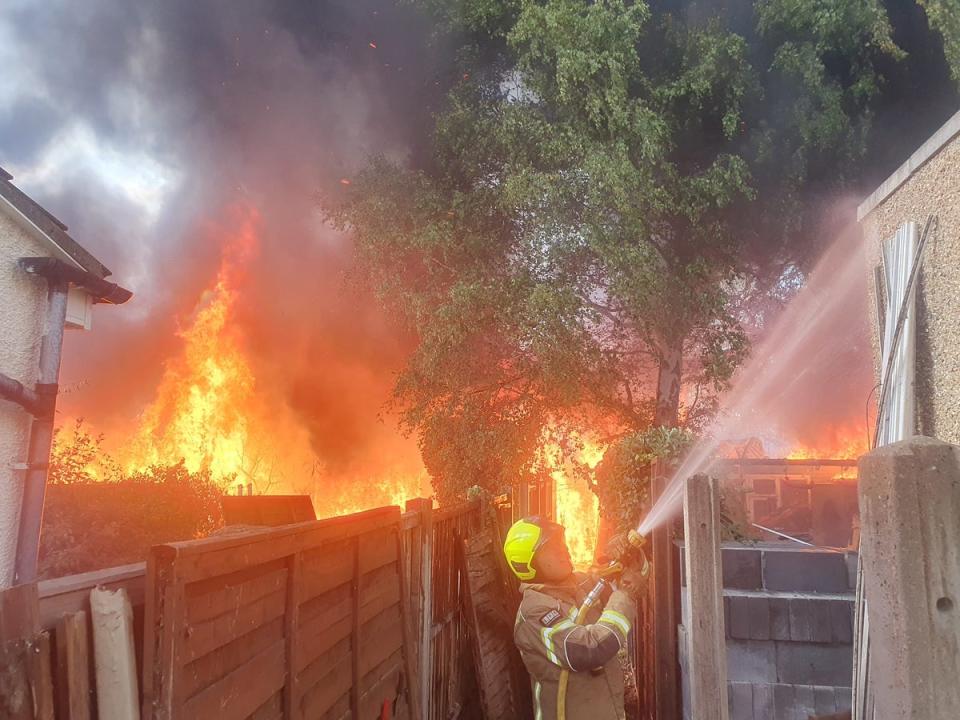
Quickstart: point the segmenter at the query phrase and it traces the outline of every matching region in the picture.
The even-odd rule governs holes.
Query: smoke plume
[[[68,333],[62,374],[63,416],[83,416],[109,437],[127,434],[148,402],[179,343],[177,334],[216,275],[222,247],[214,238],[230,234],[231,208],[252,206],[260,215],[259,250],[238,300],[236,316],[260,393],[268,393],[297,416],[323,469],[330,473],[375,474],[398,462],[419,466],[412,443],[398,436],[394,419],[380,415],[411,342],[350,277],[351,259],[348,241],[320,222],[317,197],[334,192],[374,152],[402,158],[416,152],[416,138],[440,96],[442,52],[427,46],[428,32],[416,15],[385,0],[335,0],[285,3],[182,0],[130,3],[113,0],[12,2],[0,13],[0,59],[6,69],[0,89],[0,160],[21,187],[70,226],[70,233],[113,270],[115,280],[136,292],[129,306],[97,309],[92,333]]]

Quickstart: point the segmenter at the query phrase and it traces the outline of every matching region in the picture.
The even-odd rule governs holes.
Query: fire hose
[[[643,548],[646,539],[633,529],[627,535],[627,547],[620,556],[598,571],[598,581],[588,593],[581,604],[573,621],[575,625],[583,625],[589,610],[599,603],[602,592],[611,583],[610,578],[618,577],[623,571],[625,562],[638,565],[641,569],[642,576],[646,577],[649,573],[650,563]],[[565,720],[566,697],[570,673],[569,669],[563,668],[560,674],[557,695],[557,720]]]

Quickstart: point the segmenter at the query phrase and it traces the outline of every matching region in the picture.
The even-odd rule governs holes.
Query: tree
[[[823,198],[854,176],[870,124],[870,103],[879,90],[878,60],[899,57],[884,11],[875,0],[767,0],[719,4],[713,16],[694,3],[563,0],[426,0],[420,3],[439,17],[441,30],[460,44],[463,72],[433,130],[432,155],[411,166],[376,158],[327,209],[332,220],[354,233],[364,270],[420,338],[417,348],[396,387],[407,425],[418,432],[427,466],[440,485],[502,487],[509,480],[544,471],[541,449],[545,431],[588,426],[612,438],[654,426],[697,428],[708,418],[748,347],[734,304],[738,292],[761,281],[772,285],[809,245],[800,241]]]
[[[960,0],[918,0],[919,5],[923,7],[929,19],[930,25],[938,31],[942,37],[944,46],[944,52],[949,63],[953,79],[960,87]]]

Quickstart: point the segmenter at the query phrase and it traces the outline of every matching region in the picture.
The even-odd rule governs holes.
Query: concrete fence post
[[[960,718],[960,448],[925,436],[878,448],[860,459],[859,486],[861,517],[861,563],[870,615],[870,664],[877,711],[886,720],[917,718],[940,720]]]
[[[113,591],[98,586],[90,591],[90,601],[93,632],[98,715],[101,720],[139,720],[140,714],[132,606],[124,588]]]
[[[686,620],[688,670],[691,708],[686,715],[696,720],[728,720],[727,664],[722,592],[723,588],[720,537],[720,494],[717,480],[705,475],[696,475],[686,480],[684,487],[685,562],[689,604],[689,616]]]

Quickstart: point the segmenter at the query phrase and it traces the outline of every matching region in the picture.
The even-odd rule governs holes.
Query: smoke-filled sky
[[[309,431],[313,449],[326,467],[360,473],[375,458],[385,466],[400,445],[392,418],[380,418],[394,379],[411,342],[350,278],[350,241],[321,224],[318,197],[336,190],[374,152],[403,157],[415,153],[454,68],[448,52],[429,45],[430,28],[410,9],[390,0],[82,0],[4,0],[0,10],[0,162],[17,184],[70,226],[70,233],[114,271],[114,279],[136,292],[126,307],[96,309],[93,332],[67,334],[60,406],[65,417],[86,416],[98,429],[121,434],[152,399],[167,359],[178,351],[177,323],[185,323],[216,275],[222,242],[237,206],[252,205],[261,214],[260,248],[236,316],[250,353],[259,393],[275,393]],[[881,105],[865,189],[879,181],[955,109],[957,96],[948,79],[938,40],[930,35],[922,12],[916,5],[890,2],[897,40],[910,52],[907,60],[888,70],[891,89]]]
[[[260,250],[237,317],[252,353],[260,392],[279,393],[310,430],[314,449],[328,466],[350,466],[395,438],[394,420],[378,418],[409,343],[350,277],[349,242],[321,224],[318,201],[374,153],[408,156],[437,99],[443,70],[439,51],[428,48],[429,30],[416,15],[386,0],[315,0],[275,2],[251,0],[164,0],[131,3],[124,0],[4,0],[0,20],[0,164],[14,175],[14,182],[69,225],[71,234],[114,271],[114,280],[133,290],[136,298],[123,308],[97,307],[93,333],[68,333],[61,380],[64,391],[60,406],[65,416],[83,415],[101,429],[128,422],[148,403],[177,340],[175,333],[215,277],[220,248],[214,237],[229,230],[230,209],[249,203],[261,212]]]

